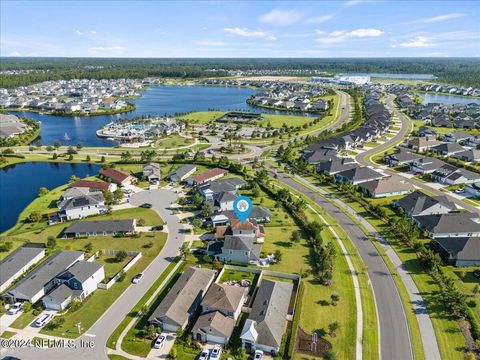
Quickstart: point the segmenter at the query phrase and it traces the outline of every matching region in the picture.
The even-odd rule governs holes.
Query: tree
[[[119,282],[123,282],[125,280],[126,276],[126,272],[124,270],[120,270],[122,271],[120,272],[117,280]]]
[[[480,292],[480,288],[479,284],[477,284],[473,287],[472,292],[475,296],[479,294]]]
[[[80,143],[79,142],[76,146],[77,151],[78,150],[81,150],[83,147],[84,146]]]
[[[192,220],[192,224],[193,226],[198,228],[201,227],[202,223],[202,220],[200,218],[196,217]]]
[[[325,352],[323,355],[323,359],[326,360],[336,360],[337,358],[336,354],[332,351],[328,350],[330,351]]]
[[[56,240],[54,236],[48,236],[47,241],[47,248],[52,249],[54,249],[55,248],[57,244]]]
[[[141,218],[140,217],[137,221],[137,225],[140,226],[145,226],[146,222],[145,219]]]
[[[336,306],[340,298],[340,295],[338,293],[334,293],[330,296],[332,301],[332,305],[335,306]]]
[[[212,212],[212,208],[210,204],[205,203],[202,207],[201,210],[201,216],[205,218],[207,218]]]
[[[114,201],[114,197],[112,192],[108,190],[103,190],[105,191],[102,191],[105,201],[106,205],[111,205]]]
[[[86,158],[86,162],[90,162],[91,160],[91,159],[90,155],[87,155]]]
[[[9,251],[13,248],[13,244],[11,241],[7,241],[7,238],[3,237],[0,240],[0,250],[1,252],[5,252]]]
[[[113,193],[113,198],[114,202],[118,203],[119,202],[123,199],[124,195],[123,191],[119,188],[117,188]]]
[[[61,143],[60,140],[56,140],[53,145],[53,147],[57,150],[61,147]]]
[[[52,159],[55,160],[58,158],[57,152],[56,154],[55,152],[52,156]]]
[[[183,243],[180,249],[180,255],[183,260],[185,260],[190,253],[191,251],[188,244],[187,243]]]
[[[301,237],[301,232],[300,230],[296,230],[292,232],[291,237],[291,241],[295,242],[296,243],[300,241]]]
[[[40,187],[39,192],[38,196],[39,195],[41,197],[47,194],[50,191],[45,187]]]
[[[116,262],[120,262],[124,261],[127,257],[128,255],[126,251],[122,250],[121,250],[117,252],[115,256],[115,260]]]
[[[69,161],[73,161],[74,159],[73,155],[71,153],[67,159]]]
[[[274,256],[278,264],[280,262],[282,258],[282,254],[280,250],[278,248],[276,251],[275,249]]]
[[[102,156],[100,162],[103,163],[106,161],[105,156]]]
[[[42,219],[42,215],[37,211],[33,211],[33,212],[29,214],[28,218],[29,222],[34,223],[34,222],[38,222]]]
[[[23,311],[25,312],[29,312],[32,308],[32,303],[28,301],[25,301],[22,306]]]
[[[86,252],[90,253],[93,249],[93,245],[90,241],[89,243],[85,244],[84,248]]]
[[[336,336],[336,332],[339,330],[340,326],[338,322],[337,321],[330,323],[328,326],[329,334],[331,337],[335,337]]]
[[[171,349],[169,355],[168,353],[168,358],[172,359],[176,359],[177,357],[177,351],[175,347],[171,347],[173,348]]]
[[[220,270],[222,268],[222,264],[218,259],[214,259],[212,262],[212,268],[215,270]]]

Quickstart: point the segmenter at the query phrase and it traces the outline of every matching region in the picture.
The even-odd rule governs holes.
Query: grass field
[[[191,138],[186,138],[177,134],[174,134],[162,139],[161,139],[157,141],[156,146],[157,147],[161,149],[165,149],[181,147],[189,145],[193,143],[195,141]]]

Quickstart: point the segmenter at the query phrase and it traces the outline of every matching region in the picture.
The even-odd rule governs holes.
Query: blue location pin
[[[234,211],[236,215],[241,222],[242,223],[246,222],[250,213],[252,209],[252,201],[246,196],[238,196],[234,201],[233,205]]]

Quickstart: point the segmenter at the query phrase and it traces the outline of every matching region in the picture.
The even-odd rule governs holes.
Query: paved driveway
[[[147,190],[132,194],[131,203],[137,206],[147,202],[152,204],[152,209],[156,211],[168,225],[169,229],[168,240],[160,253],[144,271],[144,277],[140,283],[128,287],[125,291],[92,327],[88,330],[86,334],[76,340],[76,349],[57,348],[53,349],[37,349],[33,348],[15,349],[0,349],[1,355],[15,356],[23,360],[37,360],[41,359],[56,360],[108,360],[107,354],[106,343],[110,335],[153,284],[177,255],[184,240],[184,234],[179,231],[183,226],[172,212],[169,205],[178,197],[172,190],[158,189],[156,190]],[[87,342],[94,341],[94,347],[80,347],[80,340]]]
[[[176,333],[161,333],[167,335],[166,338],[164,345],[161,348],[157,349],[152,348],[147,357],[150,359],[166,359],[172,348],[175,342],[177,336]]]

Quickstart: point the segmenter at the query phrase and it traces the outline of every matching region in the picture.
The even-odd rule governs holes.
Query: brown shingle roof
[[[215,168],[207,171],[203,173],[192,176],[192,179],[197,183],[205,182],[206,181],[217,176],[222,175],[226,175],[229,171],[224,169],[219,168]]]
[[[229,285],[213,283],[207,292],[201,304],[202,306],[206,306],[212,309],[220,310],[224,312],[235,312],[243,299],[246,292],[247,288]]]

